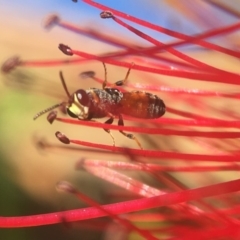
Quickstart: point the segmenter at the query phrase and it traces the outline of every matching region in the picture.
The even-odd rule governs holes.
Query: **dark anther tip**
[[[100,17],[104,19],[111,18],[113,18],[113,13],[109,11],[104,11],[100,13]]]
[[[79,1],[77,0],[73,0],[71,1],[77,3]]]
[[[8,59],[3,63],[1,67],[1,71],[4,73],[8,73],[20,64],[20,58],[18,56],[14,56]]]
[[[53,123],[57,116],[57,111],[52,111],[48,114],[47,119],[50,124],[52,124]]]
[[[58,15],[54,14],[53,14],[49,16],[48,16],[43,25],[44,25],[44,28],[49,29],[51,28],[56,24],[60,22],[60,17]]]
[[[79,76],[83,79],[89,78],[93,78],[95,76],[95,72],[93,71],[86,71],[79,74]]]
[[[71,56],[73,55],[71,48],[68,46],[63,44],[59,44],[58,48],[65,54]]]
[[[70,140],[63,134],[61,132],[57,131],[55,134],[55,135],[58,139],[60,141],[65,144],[70,144]]]
[[[123,80],[120,80],[116,82],[115,85],[118,86],[122,86],[123,84]]]

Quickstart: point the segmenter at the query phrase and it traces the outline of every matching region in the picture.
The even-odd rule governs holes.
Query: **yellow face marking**
[[[70,112],[71,112],[75,115],[80,119],[87,119],[88,115],[89,108],[87,107],[82,106],[78,101],[78,99],[75,93],[74,95],[74,100],[68,108]]]
[[[78,116],[82,114],[82,111],[77,104],[73,103],[72,103],[70,107],[68,108],[70,111],[71,112],[75,115]]]

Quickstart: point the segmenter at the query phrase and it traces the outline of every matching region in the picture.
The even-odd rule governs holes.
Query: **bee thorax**
[[[93,88],[87,91],[90,98],[91,105],[90,106],[89,111],[89,115],[93,118],[100,118],[106,116],[110,113],[110,114],[117,115],[118,113],[119,103],[124,95],[117,89],[112,88],[98,89]]]

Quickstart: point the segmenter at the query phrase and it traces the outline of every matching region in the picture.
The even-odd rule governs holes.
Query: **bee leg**
[[[134,63],[132,61],[132,66],[128,69],[127,73],[124,79],[124,80],[117,81],[114,85],[117,86],[121,86],[125,84],[128,79],[128,77],[130,73],[132,67],[133,65],[134,67]]]
[[[122,134],[130,139],[135,140],[135,141],[138,145],[140,148],[141,149],[143,149],[140,143],[136,137],[132,134],[127,133],[123,132],[125,131],[119,130],[120,134],[121,132]],[[124,126],[124,124],[123,120],[122,115],[119,115],[118,125],[120,126]]]
[[[104,62],[102,62],[103,64],[105,75],[105,76],[104,80],[102,84],[102,88],[105,89],[108,83],[107,82],[107,70],[106,66]]]
[[[111,137],[113,142],[113,146],[115,146],[115,140],[109,129],[105,129],[103,130],[110,134]],[[112,118],[111,116],[106,122],[105,120],[105,124],[112,124],[114,120],[113,116]]]

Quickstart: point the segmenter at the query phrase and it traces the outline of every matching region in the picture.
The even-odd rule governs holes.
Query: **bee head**
[[[89,106],[90,100],[87,91],[86,91],[82,89],[78,90],[73,94],[70,96],[69,101],[67,107],[67,112],[70,117],[81,119],[83,120],[88,118]]]

